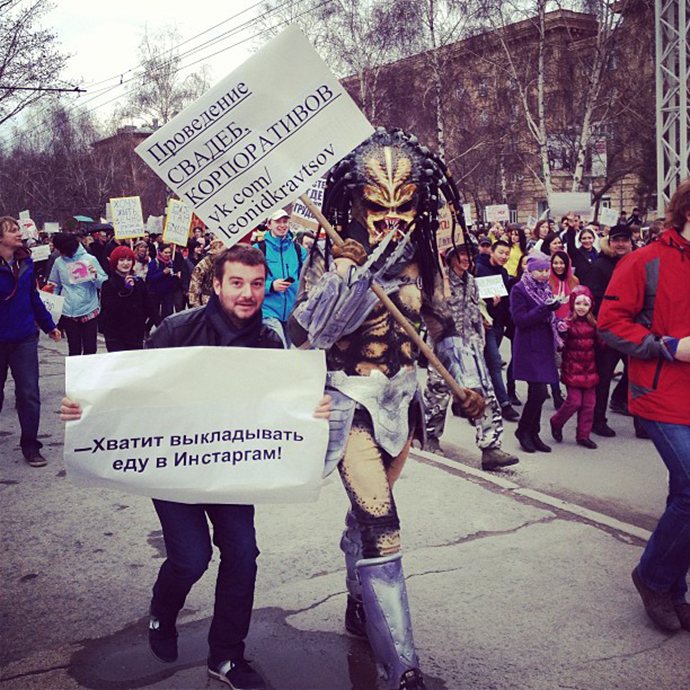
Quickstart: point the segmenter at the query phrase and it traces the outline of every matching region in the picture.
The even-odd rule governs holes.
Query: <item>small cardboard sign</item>
[[[492,205],[485,208],[486,221],[490,223],[497,222],[508,222],[510,218],[509,206],[506,204],[502,204],[498,205]]]
[[[499,275],[493,276],[477,277],[476,280],[480,298],[485,299],[490,299],[497,296],[503,297],[508,295],[505,285],[501,276]]]
[[[34,263],[43,261],[47,260],[50,256],[51,250],[49,245],[38,245],[31,248],[31,257]]]
[[[559,219],[563,216],[573,213],[582,216],[584,216],[590,212],[591,204],[591,196],[589,192],[560,192],[551,194],[548,199],[550,214],[553,218]]]
[[[136,196],[129,197],[113,198],[110,201],[115,238],[118,239],[131,239],[143,237],[145,231],[140,197]]]
[[[291,220],[305,228],[316,231],[318,228],[318,223],[307,207],[303,204],[301,200],[297,199],[293,205],[292,210]],[[318,208],[322,207],[326,182],[326,178],[320,178],[306,192],[310,199]]]
[[[471,204],[463,204],[462,207],[466,225],[474,224],[473,208]]]
[[[171,243],[182,247],[186,246],[189,238],[189,232],[193,214],[192,210],[188,205],[181,201],[176,199],[170,199],[163,231],[163,241],[167,243]]]
[[[46,307],[52,318],[54,323],[57,324],[62,314],[65,300],[63,296],[44,291],[43,289],[38,291],[39,296]]]
[[[36,226],[34,222],[31,218],[24,218],[19,220],[20,232],[22,239],[38,239],[38,231]]]
[[[620,215],[619,211],[615,209],[603,207],[599,209],[599,224],[606,226],[611,227],[615,226],[618,222]]]
[[[47,234],[53,234],[59,232],[60,227],[58,222],[45,222],[44,225],[43,232]]]

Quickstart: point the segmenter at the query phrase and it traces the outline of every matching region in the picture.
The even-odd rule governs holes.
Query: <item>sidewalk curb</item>
[[[418,449],[411,449],[410,456],[416,455],[434,464],[442,466],[490,484],[500,489],[541,504],[572,514],[601,526],[643,541],[648,541],[652,533],[647,530],[606,515],[563,500],[535,490],[524,488],[514,482],[494,474],[468,466],[458,461],[453,461],[439,455]]]

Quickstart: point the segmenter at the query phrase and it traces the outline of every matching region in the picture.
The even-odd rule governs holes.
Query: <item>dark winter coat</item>
[[[558,383],[558,376],[555,358],[555,347],[552,328],[550,322],[551,312],[546,305],[535,302],[528,294],[523,283],[519,282],[513,288],[510,294],[510,308],[515,330],[512,347],[514,379],[535,383]]]
[[[248,324],[239,329],[230,321],[221,308],[218,298],[214,293],[206,305],[175,314],[165,318],[146,343],[146,348],[201,346],[250,347],[282,349],[283,345],[276,332],[262,324],[260,309]]]
[[[105,338],[120,340],[141,345],[144,339],[146,319],[150,314],[148,290],[144,281],[140,279],[136,279],[132,287],[127,286],[120,275],[113,273],[109,279],[103,283],[101,290],[101,306],[102,310],[99,319],[99,324]]]
[[[600,251],[590,269],[584,278],[580,281],[589,288],[593,294],[594,300],[593,312],[595,316],[598,315],[604,295],[620,257],[617,256],[610,247],[606,238],[600,239]]]
[[[569,226],[567,231],[566,240],[566,248],[572,264],[574,274],[579,279],[580,283],[584,283],[589,273],[596,258],[596,252],[592,253],[588,252],[582,247],[576,247],[576,233],[574,227]]]
[[[599,381],[595,360],[596,334],[596,326],[592,325],[586,318],[577,317],[567,322],[569,329],[562,334],[564,345],[562,358],[561,379],[566,386],[585,389],[594,388]],[[583,286],[577,286],[570,294],[570,311],[574,314],[574,304],[576,297],[583,294],[591,298],[591,293],[589,289]]]
[[[508,297],[504,296],[497,305],[493,305],[493,299],[485,299],[488,314],[491,316],[494,325],[506,328],[510,325],[510,311]],[[476,278],[499,275],[501,276],[507,292],[510,290],[510,278],[505,268],[501,266],[495,266],[489,261],[477,262],[476,271]]]

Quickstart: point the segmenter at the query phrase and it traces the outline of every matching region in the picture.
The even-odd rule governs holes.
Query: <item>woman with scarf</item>
[[[530,453],[537,451],[550,452],[551,448],[542,441],[539,435],[541,415],[543,404],[548,397],[548,385],[558,384],[558,375],[555,356],[556,350],[562,343],[557,328],[557,320],[554,313],[562,304],[554,297],[549,286],[550,260],[544,253],[534,251],[527,256],[527,268],[520,281],[513,288],[510,294],[510,308],[515,327],[513,346],[513,373],[516,380],[522,380],[528,382],[528,396],[515,435],[524,451]]]

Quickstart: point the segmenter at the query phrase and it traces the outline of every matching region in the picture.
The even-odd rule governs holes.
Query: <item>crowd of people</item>
[[[414,645],[400,552],[400,524],[392,491],[414,438],[426,436],[427,449],[440,452],[448,408],[474,425],[484,471],[493,471],[519,463],[518,457],[502,449],[505,422],[516,423],[515,435],[524,453],[552,452],[542,435],[543,404],[551,396],[555,409],[547,424],[553,440],[562,444],[568,420],[576,414],[575,442],[586,451],[598,448],[591,434],[605,439],[616,435],[607,422],[608,411],[633,416],[637,438],[652,438],[671,475],[669,504],[632,577],[650,617],[663,629],[690,628],[690,606],[685,601],[688,560],[688,405],[681,402],[690,390],[687,283],[675,286],[681,299],[674,303],[659,275],[672,271],[687,277],[690,246],[690,182],[673,197],[668,221],[640,228],[638,209],[609,229],[568,214],[557,221],[544,216],[528,233],[517,223],[470,228],[442,257],[445,282],[441,289],[435,262],[423,255],[436,245],[429,213],[419,209],[416,248],[374,253],[382,237],[378,224],[348,198],[331,197],[332,208],[349,215],[345,241],[330,247],[312,232],[293,237],[285,209],[271,215],[262,234],[229,249],[202,227],[195,228],[186,248],[167,245],[160,236],[147,236],[135,242],[115,240],[109,226],[96,225],[85,235],[64,231],[52,236],[53,251],[38,275],[23,244],[17,220],[0,217],[0,404],[8,368],[15,378],[22,450],[30,466],[46,465],[37,436],[39,415],[37,325],[55,341],[66,335],[69,355],[95,354],[100,331],[108,351],[195,345],[289,348],[308,342],[327,351],[328,392],[314,413],[324,420],[337,411],[338,424],[332,425],[325,467],[338,468],[351,505],[341,543],[347,567],[346,630],[369,640],[387,688],[425,688]],[[244,658],[244,641],[249,627],[258,551],[255,541],[252,506],[184,504],[153,499],[165,536],[167,555],[155,583],[148,640],[155,656],[166,663],[178,659],[176,618],[193,584],[202,576],[211,556],[208,515],[225,565],[218,575],[215,613],[209,637],[208,675],[234,687],[263,688],[266,683]],[[408,341],[390,313],[372,296],[370,268],[392,296],[395,306],[426,325],[428,341],[463,390],[455,400],[444,379],[429,368],[421,406],[417,392],[414,339]],[[421,156],[416,140],[399,134],[376,133],[404,156]],[[56,325],[39,297],[39,287],[65,297],[62,317]],[[80,420],[80,403],[64,398],[62,420]],[[414,215],[387,224],[388,231],[402,237]],[[388,386],[396,388],[410,413],[390,404]],[[527,398],[520,400],[515,382],[526,383]],[[335,191],[346,166],[328,181]],[[610,390],[619,364],[621,378],[610,397]],[[434,198],[437,186],[418,199]],[[440,184],[440,174],[423,184]]]
[[[449,299],[457,321],[474,324],[472,328],[464,328],[468,342],[479,343],[479,369],[489,374],[480,378],[482,393],[492,407],[490,446],[478,427],[477,443],[482,452],[482,467],[489,471],[514,464],[519,460],[500,451],[504,422],[517,422],[515,434],[524,453],[553,451],[542,437],[541,421],[544,402],[551,396],[555,409],[548,422],[551,438],[561,444],[565,425],[577,413],[576,444],[588,450],[598,449],[592,434],[606,439],[617,435],[606,420],[609,411],[630,417],[627,400],[628,380],[626,357],[596,336],[596,318],[616,264],[629,253],[659,239],[658,222],[641,228],[630,221],[641,222],[637,207],[628,221],[623,216],[613,228],[586,222],[574,213],[563,216],[558,223],[545,214],[529,233],[518,223],[469,227],[469,241],[446,252]],[[443,452],[440,444],[450,392],[433,372],[428,376],[425,392],[428,448],[436,452]],[[480,300],[476,279],[499,277],[504,289],[499,294]],[[516,392],[516,381],[527,382],[527,397],[523,404]],[[649,437],[643,425],[633,416],[635,435],[643,440]],[[505,362],[501,346],[506,337],[511,343],[509,362]],[[612,384],[620,364],[620,379],[611,394]]]

